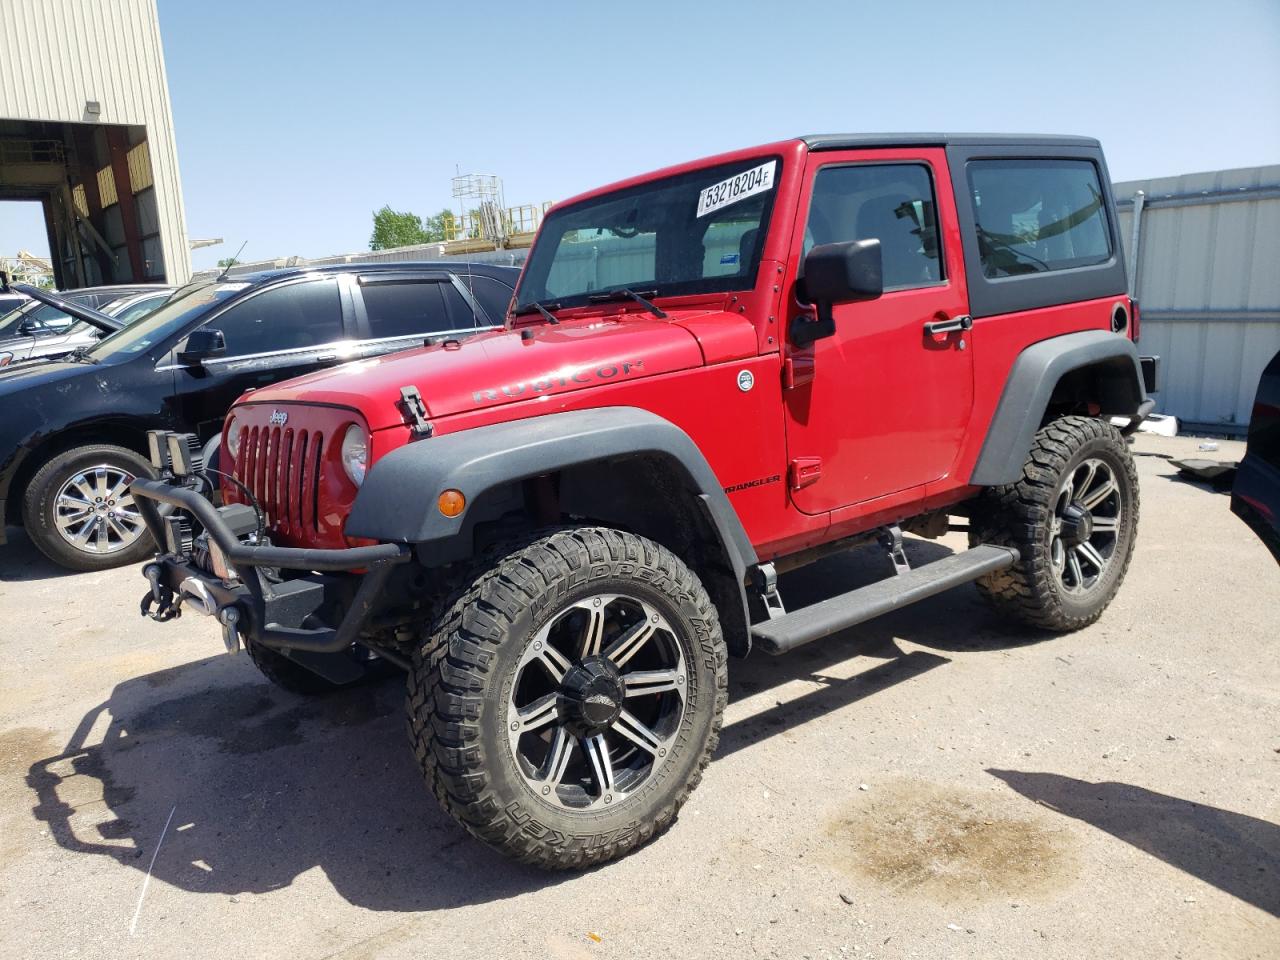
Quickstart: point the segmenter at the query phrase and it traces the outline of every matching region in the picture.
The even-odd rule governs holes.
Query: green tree
[[[236,265],[238,262],[234,257],[217,260],[217,266],[225,270]]]
[[[445,207],[436,215],[428,218],[426,222],[426,231],[429,237],[429,242],[442,241],[457,239],[455,232],[456,214],[451,210]]]
[[[431,242],[434,239],[425,228],[420,217],[410,212],[400,212],[392,210],[389,205],[385,206],[373,214],[374,228],[370,240],[370,249],[375,251]]]

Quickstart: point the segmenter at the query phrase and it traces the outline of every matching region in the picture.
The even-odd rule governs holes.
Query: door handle
[[[317,362],[321,362],[322,363],[334,361],[338,359],[338,355],[335,353],[325,354],[319,355],[315,358]]]
[[[926,335],[931,336],[947,333],[972,330],[972,319],[970,315],[962,315],[951,319],[934,321],[924,323],[924,331]]]

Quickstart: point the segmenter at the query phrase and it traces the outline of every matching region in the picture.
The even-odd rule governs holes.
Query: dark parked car
[[[177,291],[165,305],[123,329],[58,361],[34,361],[0,370],[0,517],[24,524],[37,547],[53,561],[72,569],[95,570],[139,561],[151,552],[150,542],[127,487],[136,476],[151,476],[145,432],[154,428],[193,432],[206,444],[205,459],[214,460],[223,415],[237,397],[249,390],[343,362],[365,360],[434,340],[455,339],[501,324],[519,273],[518,268],[450,262],[444,263],[348,264],[332,267],[284,269],[194,283]]]
[[[1261,375],[1248,429],[1246,455],[1239,465],[1232,493],[1231,509],[1253,529],[1280,563],[1280,353],[1276,353]]]

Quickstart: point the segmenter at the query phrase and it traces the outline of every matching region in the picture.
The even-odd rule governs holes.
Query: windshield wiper
[[[534,310],[541,314],[550,324],[559,324],[559,320],[552,311],[552,309],[560,309],[560,303],[549,303],[545,305],[537,301],[533,301],[528,304],[524,305],[517,310],[515,316],[525,315]]]
[[[590,303],[600,303],[614,301],[621,299],[630,299],[640,304],[655,316],[664,320],[668,315],[642,294],[627,288],[618,288],[613,290],[588,296],[586,300]],[[656,291],[644,291],[651,296],[656,296]]]

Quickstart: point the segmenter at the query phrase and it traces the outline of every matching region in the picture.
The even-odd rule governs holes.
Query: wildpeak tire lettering
[[[473,391],[473,401],[478,404],[545,394],[577,384],[583,386],[629,376],[636,371],[643,371],[643,360],[634,360],[615,363],[607,363],[594,367],[584,367],[572,372],[557,373],[527,381],[497,387]]]

